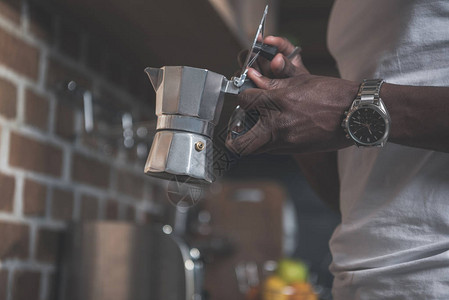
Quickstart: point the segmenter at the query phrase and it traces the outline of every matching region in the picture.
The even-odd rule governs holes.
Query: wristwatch
[[[348,112],[345,112],[345,116],[342,125],[346,133],[346,137],[353,140],[356,146],[371,147],[383,147],[388,139],[391,120],[384,104],[379,95],[380,89],[384,81],[381,79],[375,79],[369,80],[365,79],[360,86],[357,96],[354,100]]]

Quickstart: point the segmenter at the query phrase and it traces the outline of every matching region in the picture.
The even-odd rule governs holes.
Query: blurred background
[[[292,158],[288,156],[257,155],[242,158],[234,156],[224,148],[222,136],[236,103],[236,98],[226,97],[221,120],[216,129],[215,170],[218,181],[190,196],[195,204],[190,207],[179,207],[171,194],[173,187],[166,182],[145,176],[143,169],[156,127],[155,94],[143,70],[146,66],[184,65],[208,69],[230,78],[239,68],[236,59],[238,52],[250,46],[267,1],[257,0],[0,0],[0,300],[101,299],[143,299],[156,300],[191,299],[231,300],[246,299],[304,299],[284,296],[271,298],[260,294],[264,279],[276,273],[276,265],[286,257],[301,261],[308,269],[307,280],[321,299],[331,299],[329,292],[332,282],[328,267],[331,260],[327,242],[339,220],[339,214],[322,203],[310,188]],[[335,64],[326,47],[327,21],[332,4],[331,0],[271,0],[265,33],[288,37],[293,44],[301,46],[304,63],[315,74],[338,76]]]

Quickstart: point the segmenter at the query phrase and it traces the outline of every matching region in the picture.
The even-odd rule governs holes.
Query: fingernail
[[[257,70],[253,69],[251,69],[251,72],[257,77],[261,77],[262,76]]]
[[[285,61],[283,57],[282,58],[282,62],[280,66],[281,71],[283,71],[285,66]]]

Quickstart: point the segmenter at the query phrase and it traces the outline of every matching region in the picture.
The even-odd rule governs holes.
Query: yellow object
[[[318,300],[318,298],[313,289],[310,283],[306,282],[296,282],[291,285],[295,292],[289,300]]]
[[[311,284],[307,282],[295,282],[290,285],[295,289],[295,291],[298,293],[309,293],[313,292],[313,290]]]
[[[306,265],[302,261],[290,259],[281,259],[278,265],[277,273],[287,284],[291,284],[295,282],[306,282],[308,275],[308,269]]]
[[[263,289],[263,300],[289,300],[289,296],[288,295],[284,294],[284,290],[287,286],[286,282],[282,280],[279,276],[273,275],[268,277],[265,281]]]

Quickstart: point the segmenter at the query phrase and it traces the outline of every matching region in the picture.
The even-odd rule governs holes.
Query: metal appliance
[[[263,44],[258,41],[263,35],[268,6],[266,6],[251,49],[248,54],[240,76],[234,77],[229,80],[223,75],[204,69],[182,66],[165,66],[161,68],[146,68],[145,70],[156,92],[157,131],[145,166],[145,173],[152,176],[179,182],[200,183],[210,183],[214,181],[213,166],[213,144],[212,139],[214,128],[220,117],[225,94],[237,94],[254,85],[246,78],[248,69],[255,61],[259,55],[269,58],[273,58],[277,51],[273,46]]]

